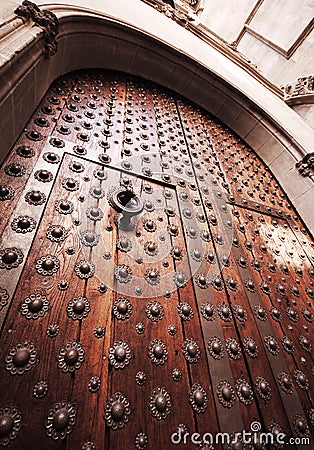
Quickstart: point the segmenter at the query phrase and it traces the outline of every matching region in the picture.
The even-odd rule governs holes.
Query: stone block
[[[258,121],[255,117],[251,115],[249,111],[243,109],[241,113],[238,117],[233,123],[232,128],[241,138],[245,139],[245,138],[256,125],[257,125]]]
[[[259,122],[257,122],[253,128],[244,136],[245,141],[258,153],[259,148],[267,142],[271,136],[271,135],[270,131]]]

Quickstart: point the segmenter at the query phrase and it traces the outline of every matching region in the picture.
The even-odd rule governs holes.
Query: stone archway
[[[190,99],[212,113],[233,129],[256,151],[275,174],[308,227],[312,230],[313,216],[308,207],[313,195],[312,179],[302,177],[295,167],[296,162],[312,151],[312,131],[282,100],[275,89],[253,68],[229,48],[220,45],[212,39],[202,40],[144,4],[134,4],[132,10],[124,6],[124,0],[120,0],[108,8],[105,4],[100,9],[88,10],[77,0],[64,5],[54,5],[44,6],[57,15],[60,25],[60,32],[58,36],[59,52],[48,61],[43,58],[42,29],[32,27],[33,23],[10,17],[2,28],[0,53],[4,58],[0,69],[3,86],[1,93],[0,110],[3,118],[1,131],[2,141],[1,152],[6,153],[15,141],[52,81],[62,74],[79,68],[98,67],[120,70],[142,76],[172,89]]]

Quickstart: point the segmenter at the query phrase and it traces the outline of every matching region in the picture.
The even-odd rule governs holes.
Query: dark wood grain
[[[253,421],[260,422],[263,431],[276,422],[288,436],[302,435],[296,428],[296,414],[308,421],[313,402],[313,241],[274,177],[254,152],[229,129],[205,112],[165,89],[135,77],[108,71],[89,70],[66,75],[51,86],[1,169],[1,184],[12,186],[16,192],[12,199],[1,202],[2,211],[0,222],[1,249],[7,248],[16,236],[10,222],[19,215],[30,214],[38,207],[19,202],[30,188],[39,190],[44,185],[33,177],[38,164],[49,170],[52,165],[43,163],[43,153],[56,150],[61,158],[47,192],[47,200],[38,216],[33,238],[21,243],[25,257],[19,269],[0,269],[0,287],[5,288],[12,273],[12,295],[2,312],[3,323],[0,350],[1,408],[6,405],[16,406],[22,415],[22,427],[9,449],[80,449],[90,441],[98,449],[117,450],[135,448],[137,433],[147,434],[149,450],[195,449],[191,434],[216,433],[249,431]],[[117,226],[118,215],[111,200],[112,191],[122,186],[127,178],[145,207],[133,220],[134,227],[124,230]],[[65,440],[48,438],[46,424],[49,410],[60,401],[71,402],[76,412],[75,422]],[[6,358],[11,349],[23,342],[34,342],[39,358],[31,370],[21,375],[11,375],[6,368]],[[111,396],[121,391],[130,402],[131,412],[123,428],[114,431],[105,420],[104,412]],[[231,408],[221,405],[216,388],[220,381],[228,381],[235,391],[238,379],[248,381],[253,397],[247,405],[236,395]],[[78,370],[63,373],[56,361],[61,348],[74,340],[84,348],[84,360]],[[155,387],[164,387],[171,396],[170,414],[162,421],[152,417],[148,402]],[[45,315],[35,320],[21,315],[21,305],[31,293],[42,293],[50,302]],[[109,356],[111,349],[118,341],[126,342],[131,350],[131,359],[124,369],[112,367]],[[76,320],[67,312],[68,303],[76,296],[85,297],[91,306],[87,316]],[[208,394],[205,412],[196,413],[188,398],[194,384],[200,384]],[[54,275],[44,277],[35,268],[40,257],[51,254],[59,259],[60,267]],[[149,345],[158,338],[166,345],[168,355],[164,364],[154,364],[149,355]],[[127,320],[118,320],[113,313],[114,302],[124,296],[132,305],[132,314]],[[199,345],[200,357],[196,363],[188,363],[181,348],[185,339],[192,339]],[[221,339],[225,350],[223,358],[215,360],[209,350],[208,341],[215,336]],[[96,271],[84,279],[76,275],[75,268],[83,259],[92,262]],[[257,377],[265,377],[271,388],[270,398],[263,401],[255,385]],[[47,230],[54,225],[63,226],[68,236],[59,242],[48,239]],[[162,320],[152,321],[146,309],[151,302],[159,302],[164,312]],[[5,167],[13,162],[25,166],[25,174],[19,178],[5,174]],[[133,276],[128,283],[120,282],[114,271],[121,265],[129,266]],[[227,339],[236,339],[241,352],[240,359],[231,358],[226,351]],[[183,424],[188,432],[186,443],[173,444],[170,436]],[[73,212],[61,215],[54,206],[59,199],[73,202]],[[215,320],[205,320],[201,308],[208,301],[216,307]],[[249,357],[244,344],[247,337],[253,338],[259,351],[256,358]],[[43,398],[35,398],[34,387],[40,380],[48,383],[48,391]],[[36,151],[32,158],[17,156],[16,148],[28,144]],[[285,371],[292,381],[292,390],[287,394],[278,378]],[[278,344],[278,355],[271,354],[265,340],[271,334]],[[185,301],[190,306],[194,316],[185,321],[179,309]],[[147,282],[146,270],[157,270],[160,278],[156,284]],[[82,237],[86,231],[96,234],[97,245],[89,245]],[[216,312],[224,303],[230,310],[230,320],[225,320]],[[44,135],[40,141],[31,141],[26,135],[31,129]],[[294,352],[286,351],[281,341],[285,335],[293,342]],[[88,387],[92,376],[100,379],[99,389],[92,393]],[[102,216],[99,221],[88,218],[90,208],[98,208]],[[244,308],[247,320],[240,321],[234,309],[238,304]],[[48,337],[47,330],[51,324],[58,324],[59,332],[55,337]],[[51,143],[51,136],[64,140],[64,147],[57,150]],[[185,275],[186,281],[180,288],[174,283],[178,272]],[[145,372],[146,380],[142,386],[135,381],[139,371]],[[131,242],[127,252],[118,246],[123,237]],[[68,190],[64,184],[69,178],[74,180],[78,189]],[[182,372],[181,381],[174,381],[171,372],[176,368]],[[266,320],[257,317],[256,306],[264,307]],[[147,253],[148,242],[156,243],[156,255]],[[303,373],[307,381],[303,387],[297,380],[298,370]],[[204,290],[197,281],[203,273],[208,282]],[[177,225],[177,236],[168,232],[171,225]],[[60,289],[60,280],[67,280],[68,289]],[[38,125],[40,116],[47,120],[47,127]],[[155,225],[151,231],[144,224],[151,219]],[[221,287],[215,287],[214,275],[221,279]],[[280,321],[273,316],[274,307],[280,311]],[[145,326],[141,335],[136,328],[140,322]],[[46,106],[53,108],[53,114],[44,113]],[[255,289],[248,289],[248,279],[253,281]],[[75,162],[82,165],[82,170],[75,171]],[[175,334],[169,333],[169,326],[175,326]],[[103,333],[97,336],[97,327],[103,327]],[[75,146],[86,149],[80,154]]]

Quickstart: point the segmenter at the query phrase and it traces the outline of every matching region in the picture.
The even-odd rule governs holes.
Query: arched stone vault
[[[12,2],[12,15],[0,28],[0,72],[2,83],[0,94],[0,113],[2,118],[0,132],[2,140],[1,155],[3,159],[17,138],[52,81],[62,74],[81,68],[108,68],[142,76],[176,91],[212,113],[230,127],[255,150],[273,172],[309,228],[313,231],[313,213],[308,206],[313,199],[314,189],[312,179],[301,177],[294,164],[312,150],[313,132],[297,114],[286,105],[267,80],[235,56],[231,59],[230,49],[217,48],[212,42],[205,42],[142,2],[134,2],[131,9],[126,0],[105,3],[100,11],[97,1],[88,3],[91,9],[83,8],[84,2],[77,0],[68,2],[67,6],[50,3],[38,2],[42,7],[56,13],[60,24],[60,32],[57,38],[59,50],[51,59],[45,59],[43,53],[42,30],[30,21],[24,22],[13,13],[17,4]]]

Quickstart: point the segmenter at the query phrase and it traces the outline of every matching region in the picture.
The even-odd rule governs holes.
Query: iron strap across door
[[[161,449],[262,448],[311,448],[314,421],[312,344],[314,255],[312,239],[267,167],[260,161],[256,154],[226,127],[191,103],[152,83],[120,73],[94,70],[71,73],[57,80],[47,92],[1,169],[0,310],[1,341],[0,364],[0,446],[16,449]]]

